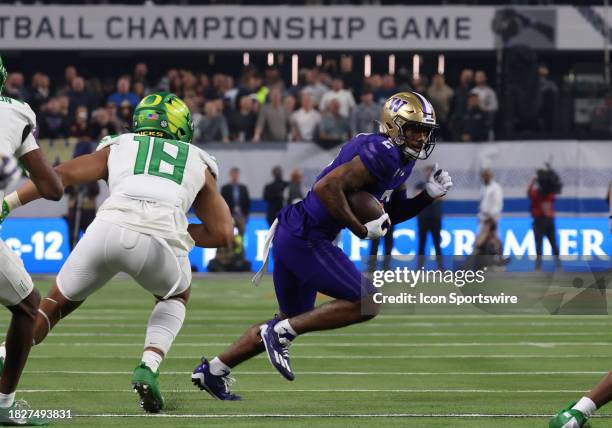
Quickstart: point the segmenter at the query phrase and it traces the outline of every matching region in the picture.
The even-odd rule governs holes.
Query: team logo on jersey
[[[160,123],[160,125],[162,128],[166,128],[168,125],[168,124],[166,120],[162,120]]]

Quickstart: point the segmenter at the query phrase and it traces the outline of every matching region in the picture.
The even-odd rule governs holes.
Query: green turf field
[[[189,374],[202,355],[213,357],[254,322],[272,317],[276,308],[269,277],[258,289],[250,285],[247,276],[211,276],[195,280],[185,325],[162,367],[161,384],[169,405],[165,415],[146,417],[137,406],[137,395],[130,390],[130,376],[141,355],[146,323],[154,300],[130,280],[115,280],[55,328],[44,344],[33,349],[18,394],[37,409],[71,409],[74,419],[54,422],[55,426],[94,427],[201,427],[224,426],[241,427],[330,426],[443,427],[547,427],[547,416],[588,388],[612,367],[612,317],[494,316],[382,316],[363,325],[300,337],[291,349],[296,380],[288,383],[275,372],[263,355],[234,370],[234,390],[245,397],[242,402],[219,402],[192,386]],[[612,414],[592,421],[595,428],[612,426]],[[51,284],[48,280],[35,280],[44,295]],[[3,311],[0,322],[5,330],[9,312]]]

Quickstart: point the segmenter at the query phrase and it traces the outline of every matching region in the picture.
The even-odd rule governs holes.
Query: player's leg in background
[[[67,316],[82,304],[85,300],[76,301],[72,301],[63,295],[56,283],[44,299],[41,301],[40,306],[37,311],[33,335],[33,344],[37,345],[43,342],[49,333],[61,319]]]
[[[547,217],[546,220],[545,234],[550,243],[555,261],[555,266],[559,269],[560,265],[559,248],[557,243],[556,234],[555,222],[554,218]]]
[[[430,230],[436,255],[437,266],[439,270],[444,270],[443,261],[441,246],[441,225],[438,221],[436,224],[431,224]]]
[[[542,262],[543,244],[544,231],[543,230],[541,220],[539,217],[534,217],[533,226],[534,238],[535,242],[536,256],[535,270],[538,271],[541,269]]]
[[[21,422],[10,412],[18,406],[20,410],[26,410],[23,402],[15,401],[15,392],[32,346],[34,324],[40,300],[40,294],[35,288],[20,258],[16,255],[0,239],[0,303],[7,307],[12,314],[11,321],[6,336],[5,343],[0,351],[0,370],[2,374],[0,381],[0,424],[17,425],[27,423],[47,424],[46,420],[31,418],[26,418]]]
[[[389,270],[391,262],[391,255],[394,243],[394,235],[393,237],[394,229],[394,225],[391,225],[384,238],[385,251],[384,252],[385,255],[383,265],[383,270]]]
[[[377,258],[380,240],[381,239],[373,239],[370,243],[370,247],[368,261],[367,272],[373,273],[372,272],[376,269],[377,263]]]
[[[418,259],[417,268],[423,267],[425,263],[425,248],[427,237],[428,228],[424,221],[418,218]]]

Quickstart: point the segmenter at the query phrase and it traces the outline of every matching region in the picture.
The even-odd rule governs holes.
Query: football
[[[355,191],[347,195],[348,202],[351,209],[359,221],[363,224],[373,220],[377,219],[384,214],[384,210],[382,204],[370,193],[363,191]]]

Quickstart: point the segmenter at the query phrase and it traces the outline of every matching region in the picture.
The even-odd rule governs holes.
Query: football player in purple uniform
[[[265,351],[272,365],[288,380],[294,380],[288,350],[289,346],[297,336],[305,333],[338,328],[372,319],[379,311],[371,296],[376,291],[370,280],[361,275],[353,263],[333,241],[344,226],[361,239],[375,239],[384,236],[390,223],[396,224],[413,217],[436,198],[444,196],[453,184],[448,172],[437,168],[420,194],[410,199],[403,197],[390,199],[391,193],[408,179],[417,159],[427,159],[435,145],[432,134],[437,125],[434,109],[426,98],[416,92],[402,92],[389,97],[384,106],[381,121],[381,133],[359,134],[344,145],[333,162],[323,170],[304,200],[283,209],[269,231],[266,251],[271,241],[274,258],[273,280],[280,313],[272,319],[250,327],[242,337],[219,356],[209,362],[204,358],[191,375],[193,383],[217,399],[234,400],[241,398],[229,390],[231,368]],[[386,212],[378,219],[362,224],[351,210],[346,195],[357,190],[368,191],[384,204]],[[314,307],[317,292],[332,297],[333,301]]]

